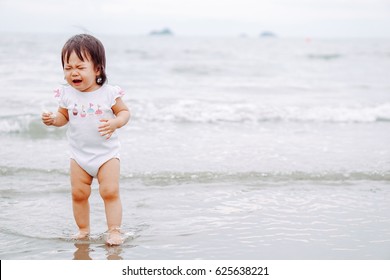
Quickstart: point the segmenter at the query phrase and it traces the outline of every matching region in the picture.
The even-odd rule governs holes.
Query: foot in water
[[[123,241],[122,235],[119,229],[112,229],[108,231],[107,240],[106,238],[106,243],[111,246],[117,246],[122,244],[123,242]]]
[[[78,240],[84,240],[89,238],[89,232],[83,231],[79,231],[78,233],[73,235],[72,238]]]

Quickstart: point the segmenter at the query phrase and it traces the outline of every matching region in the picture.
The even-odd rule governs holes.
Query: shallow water
[[[23,192],[12,190],[2,191],[1,214],[2,225],[0,231],[3,251],[0,255],[2,259],[173,259],[388,259],[390,250],[390,227],[389,208],[390,190],[384,181],[371,182],[367,180],[314,182],[300,180],[281,183],[263,181],[256,179],[246,180],[244,184],[238,179],[235,186],[230,179],[228,183],[211,182],[203,183],[187,181],[181,184],[167,180],[157,181],[153,184],[140,186],[138,180],[124,179],[121,192],[124,208],[124,221],[123,230],[126,238],[124,244],[118,247],[111,247],[104,244],[105,223],[102,202],[95,188],[91,198],[91,212],[92,236],[90,241],[74,241],[69,238],[73,230],[70,200],[66,185],[59,188],[35,186]],[[44,191],[46,200],[39,199]],[[66,181],[66,176],[56,176]],[[19,213],[17,218],[11,213]],[[32,184],[43,183],[38,180]]]

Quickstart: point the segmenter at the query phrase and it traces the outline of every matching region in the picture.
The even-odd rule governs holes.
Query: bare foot
[[[108,235],[106,241],[107,244],[111,246],[117,246],[122,244],[123,243],[123,239],[121,233],[119,229],[113,229],[108,231]]]
[[[84,240],[88,238],[89,236],[89,232],[83,231],[78,231],[80,232],[72,236],[73,239],[80,240]]]

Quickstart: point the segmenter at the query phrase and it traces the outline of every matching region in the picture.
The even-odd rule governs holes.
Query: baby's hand
[[[55,115],[51,112],[46,111],[42,113],[41,118],[43,123],[48,126],[54,125],[55,121],[56,115]]]
[[[116,122],[115,119],[101,119],[100,122],[102,123],[98,128],[99,133],[100,131],[101,136],[106,136],[106,139],[109,139],[115,131],[117,128]]]

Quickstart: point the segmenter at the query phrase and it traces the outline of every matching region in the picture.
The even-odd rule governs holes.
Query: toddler
[[[70,146],[70,172],[72,192],[72,201],[74,217],[79,230],[74,238],[80,239],[87,238],[90,232],[90,217],[89,200],[93,178],[97,178],[99,183],[99,192],[104,202],[108,229],[107,244],[112,245],[119,245],[123,242],[120,231],[122,219],[122,206],[119,191],[120,162],[119,157],[120,144],[115,130],[127,124],[130,118],[130,113],[128,108],[122,100],[123,92],[119,87],[106,84],[107,77],[105,71],[106,61],[104,48],[101,42],[93,36],[86,34],[72,36],[65,44],[61,55],[64,74],[68,85],[55,90],[55,96],[59,102],[59,107],[56,114],[46,112],[42,114],[42,120],[45,125],[60,127],[69,123],[67,135]]]

